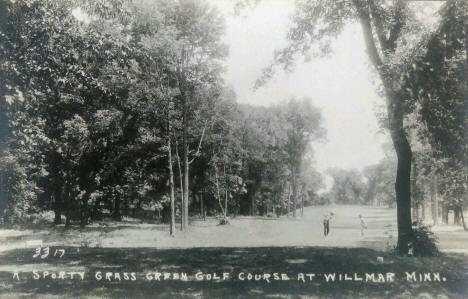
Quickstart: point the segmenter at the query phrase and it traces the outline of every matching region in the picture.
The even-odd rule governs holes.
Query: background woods
[[[210,5],[197,1],[157,1],[157,5],[148,1],[2,1],[2,11],[6,12],[1,28],[2,90],[2,110],[5,115],[2,131],[2,179],[9,182],[2,185],[2,210],[4,222],[25,222],[41,211],[54,211],[54,224],[65,222],[67,227],[77,220],[83,226],[91,221],[110,216],[117,220],[125,216],[162,219],[171,223],[171,233],[175,232],[175,218],[186,229],[189,217],[199,213],[211,215],[253,214],[284,213],[291,209],[295,217],[298,198],[309,204],[320,180],[311,163],[306,163],[304,158],[311,142],[324,135],[320,113],[307,99],[287,101],[276,107],[260,108],[237,104],[234,92],[225,86],[220,76],[227,47],[221,42],[224,22],[218,12]]]
[[[425,25],[417,3],[394,1],[297,1],[285,47],[278,52],[257,83],[257,87],[266,84],[278,70],[292,71],[299,57],[316,58],[329,54],[335,38],[340,35],[348,24],[359,23],[384,107],[380,119],[382,128],[390,134],[391,143],[384,146],[384,157],[377,163],[358,169],[331,168],[319,173],[312,151],[326,140],[326,124],[319,108],[320,98],[286,98],[278,104],[266,107],[237,103],[235,90],[222,81],[229,49],[224,42],[225,19],[211,2],[193,0],[98,0],[0,0],[0,211],[3,224],[28,223],[46,212],[53,213],[53,224],[84,225],[109,217],[119,221],[126,217],[169,223],[172,236],[179,229],[186,230],[193,218],[219,215],[223,224],[236,215],[295,216],[305,206],[335,203],[396,206],[398,218],[398,250],[406,255],[413,237],[413,220],[432,218],[433,223],[448,222],[450,212],[456,224],[465,225],[463,214],[467,204],[467,69],[466,28],[467,2],[450,0],[440,6],[434,28]]]

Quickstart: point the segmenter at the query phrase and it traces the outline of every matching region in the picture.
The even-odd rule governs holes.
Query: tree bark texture
[[[397,247],[399,253],[404,255],[408,253],[409,249],[409,243],[412,237],[411,204],[411,169],[412,151],[404,127],[404,121],[403,100],[398,94],[401,87],[399,83],[399,75],[393,73],[386,68],[383,61],[389,53],[395,53],[396,47],[396,41],[401,31],[403,24],[396,22],[392,24],[388,34],[384,33],[380,17],[373,6],[373,2],[353,0],[353,4],[356,9],[360,21],[368,56],[378,72],[383,84],[386,96],[387,112],[391,137],[397,156],[397,173],[395,186],[397,209],[398,238]],[[382,57],[379,53],[379,48],[381,49]],[[372,29],[375,29],[375,35]]]
[[[168,126],[167,138],[168,154],[168,166],[169,174],[170,196],[170,235],[173,236],[175,235],[175,205],[174,178],[172,162],[172,156],[171,141],[169,123]]]
[[[433,222],[433,225],[438,225],[439,223],[438,210],[437,185],[438,180],[436,175],[433,175],[431,183],[431,206]]]

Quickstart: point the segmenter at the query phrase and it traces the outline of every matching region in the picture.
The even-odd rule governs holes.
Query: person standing
[[[325,214],[323,222],[324,230],[324,236],[328,236],[330,229],[330,221],[333,215],[333,213],[329,213]]]
[[[327,236],[329,232],[329,214],[325,214],[323,221],[324,231],[324,236]]]
[[[361,235],[364,236],[364,229],[367,229],[367,224],[363,217],[361,216],[363,215],[359,215],[360,223]]]

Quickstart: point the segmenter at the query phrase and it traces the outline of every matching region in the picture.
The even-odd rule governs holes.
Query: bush
[[[438,239],[428,226],[426,226],[421,222],[419,221],[413,224],[413,232],[412,239],[410,243],[410,250],[412,250],[414,256],[438,256],[440,253],[438,249],[437,242],[438,244]]]
[[[219,225],[225,225],[229,224],[229,221],[223,217],[224,218],[220,218],[218,224]]]

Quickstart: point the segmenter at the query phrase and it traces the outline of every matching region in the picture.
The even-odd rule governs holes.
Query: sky
[[[226,31],[225,42],[229,45],[230,54],[227,60],[227,70],[224,77],[227,84],[233,86],[239,102],[254,105],[271,105],[294,97],[298,98],[309,97],[313,104],[321,109],[327,131],[326,142],[313,144],[317,169],[322,172],[329,168],[359,169],[378,162],[383,157],[382,144],[390,141],[380,128],[374,110],[385,102],[376,94],[376,86],[372,82],[378,80],[370,65],[366,55],[364,42],[358,24],[350,25],[334,44],[334,53],[327,58],[315,60],[308,63],[299,61],[295,71],[289,74],[277,73],[272,81],[266,86],[254,91],[253,86],[255,81],[261,74],[262,68],[268,65],[272,58],[274,50],[286,45],[286,35],[294,5],[293,1],[263,1],[254,9],[244,11],[241,16],[235,16],[222,1],[216,3],[226,15]]]

